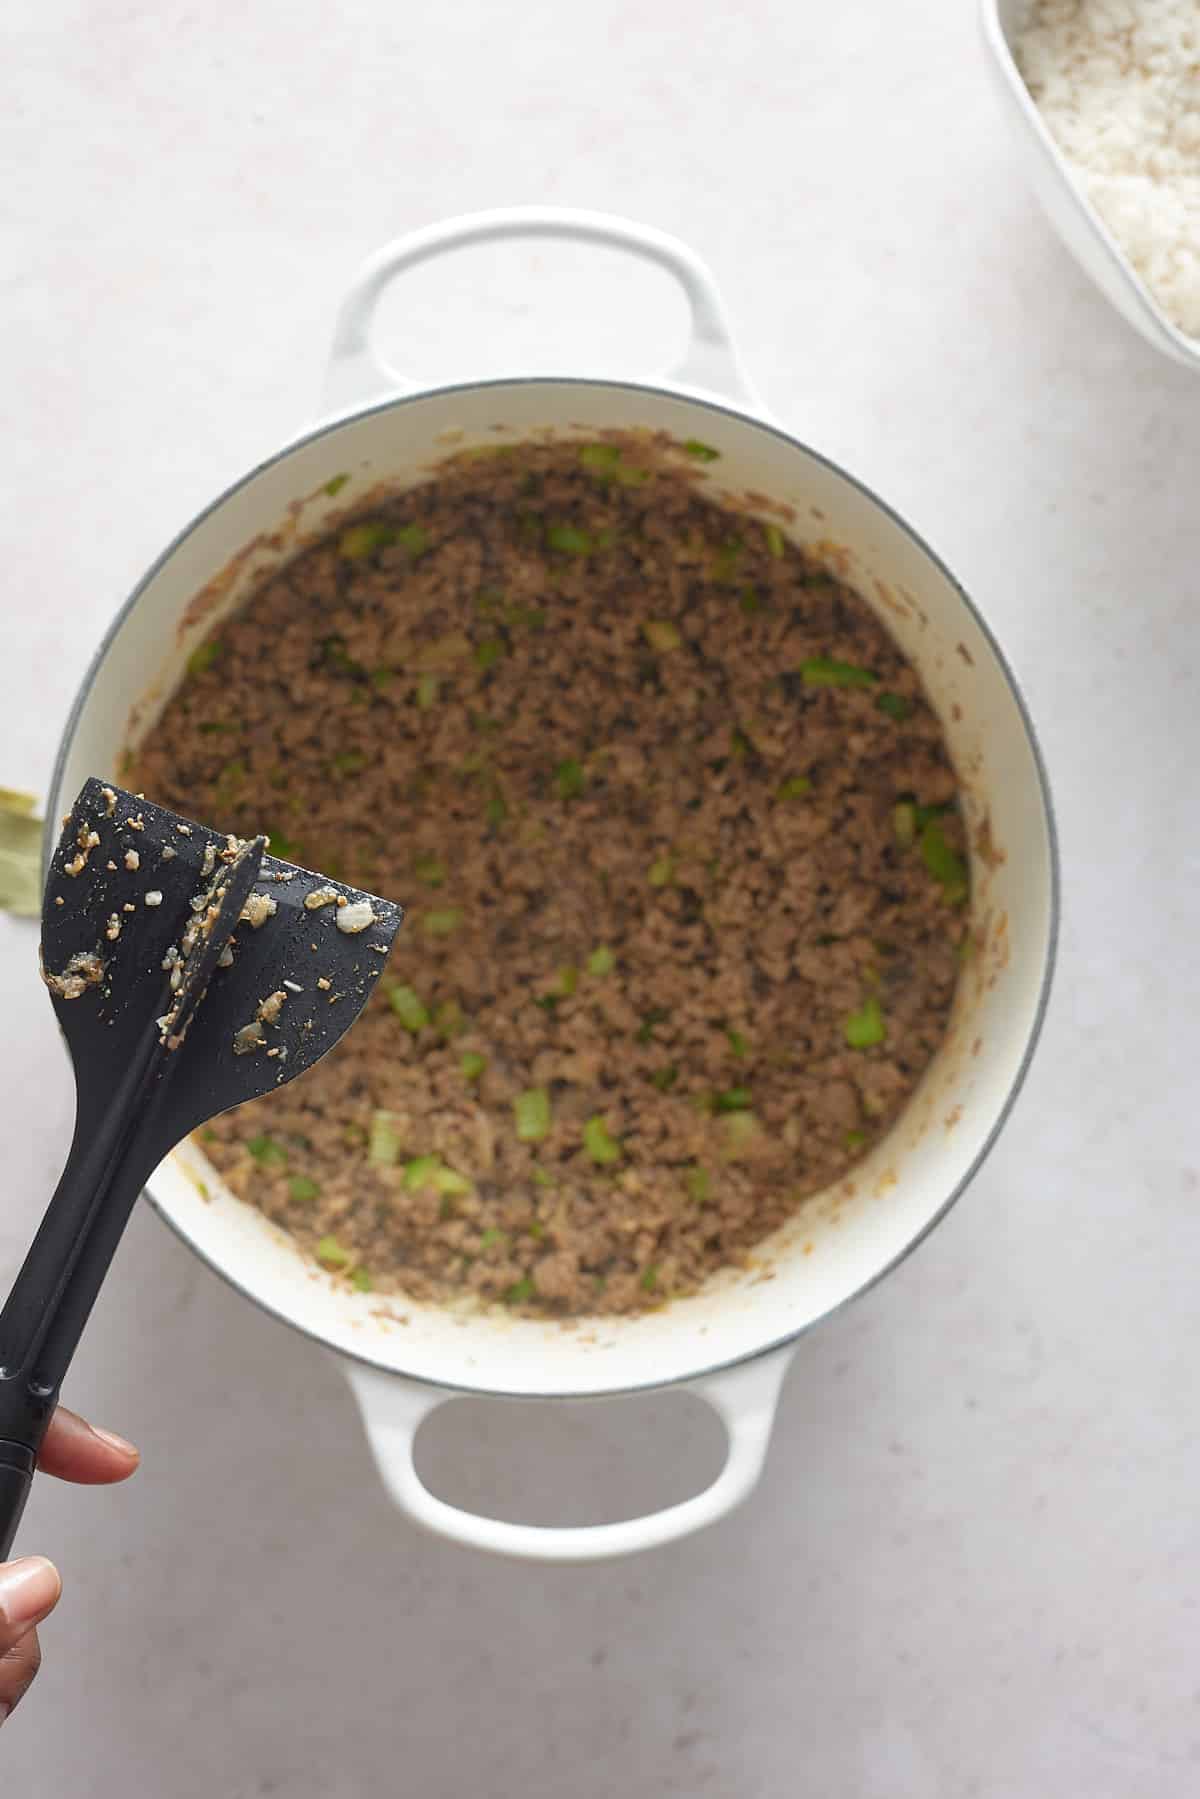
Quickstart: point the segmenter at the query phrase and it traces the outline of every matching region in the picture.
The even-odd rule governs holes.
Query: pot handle
[[[742,369],[716,283],[706,264],[684,243],[656,229],[617,216],[568,208],[522,207],[463,215],[407,234],[382,247],[362,265],[339,311],[325,382],[323,399],[330,412],[344,412],[415,388],[413,379],[387,365],[374,350],[371,333],[376,307],[388,284],[412,267],[459,247],[515,238],[547,238],[606,245],[646,259],[666,270],[681,285],[691,309],[691,334],[683,360],[669,377],[674,383],[722,395],[759,413],[762,408]]]
[[[708,1402],[721,1418],[727,1434],[727,1456],[721,1472],[707,1489],[687,1500],[644,1517],[593,1526],[545,1527],[518,1524],[468,1512],[435,1497],[421,1481],[412,1458],[415,1436],[422,1421],[442,1404],[462,1395],[425,1386],[354,1362],[345,1364],[381,1474],[393,1501],[411,1520],[436,1535],[475,1549],[531,1561],[584,1563],[626,1555],[674,1541],[716,1521],[749,1496],[761,1473],[772,1429],[781,1384],[795,1348],[789,1345],[748,1363],[680,1385]]]

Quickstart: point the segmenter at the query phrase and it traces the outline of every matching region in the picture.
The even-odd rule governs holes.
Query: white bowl
[[[1056,144],[1017,67],[1013,45],[1028,10],[1029,0],[981,0],[981,24],[998,91],[1024,156],[1032,186],[1046,214],[1078,262],[1127,321],[1149,342],[1174,360],[1200,371],[1200,343],[1181,332],[1160,310],[1105,222],[1091,205],[1070,165]]]

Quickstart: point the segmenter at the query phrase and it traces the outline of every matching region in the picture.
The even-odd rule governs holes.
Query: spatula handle
[[[33,1452],[23,1445],[0,1441],[0,1563],[8,1558],[28,1497],[32,1482],[35,1460]]]

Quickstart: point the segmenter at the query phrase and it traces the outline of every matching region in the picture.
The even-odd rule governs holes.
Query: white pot
[[[763,1464],[781,1380],[800,1334],[889,1271],[937,1222],[977,1170],[1010,1108],[1033,1050],[1048,992],[1057,921],[1056,855],[1046,779],[1021,699],[988,629],[947,570],[894,512],[844,472],[767,421],[741,373],[710,274],[682,245],[654,231],[597,215],[532,209],[461,219],[389,245],[362,270],[338,319],[327,399],[342,415],[303,435],[221,495],[166,550],[123,607],[84,683],[64,732],[48,814],[59,816],[88,774],[115,775],[122,742],[146,727],[181,676],[187,656],[260,575],[376,482],[415,483],[452,447],[554,427],[567,436],[644,425],[719,448],[712,488],[766,494],[795,508],[797,537],[824,542],[915,663],[944,722],[973,828],[973,922],[983,948],[967,966],[950,1034],[899,1125],[850,1180],[806,1205],[756,1256],[754,1268],[721,1273],[699,1294],[641,1318],[603,1318],[574,1327],[351,1294],[322,1273],[257,1211],[231,1197],[194,1147],[185,1145],[157,1170],[147,1192],[156,1209],[207,1263],[270,1313],[339,1352],[385,1480],[397,1504],[426,1528],[479,1548],[542,1559],[594,1559],[666,1542],[715,1519],[749,1494]],[[660,264],[680,281],[692,308],[692,336],[683,367],[655,386],[588,378],[503,380],[410,392],[373,357],[369,331],[380,292],[404,269],[451,246],[519,235],[564,237],[616,246]],[[450,1395],[573,1397],[615,1394],[683,1383],[714,1405],[728,1430],[728,1458],[716,1481],[700,1495],[646,1518],[582,1528],[542,1529],[482,1518],[446,1505],[422,1487],[411,1460],[420,1421]],[[352,482],[330,500],[323,483],[347,471]]]

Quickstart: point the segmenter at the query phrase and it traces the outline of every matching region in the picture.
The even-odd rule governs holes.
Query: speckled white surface
[[[932,539],[986,610],[1024,679],[1056,781],[1068,912],[1057,995],[1033,1079],[999,1151],[947,1224],[886,1284],[806,1342],[788,1381],[766,1480],[744,1512],[689,1543],[613,1569],[537,1571],[481,1561],[414,1535],[386,1504],[341,1380],[322,1355],[263,1319],[198,1266],[147,1212],[136,1215],[68,1395],[144,1445],[145,1469],[127,1492],[37,1488],[21,1543],[57,1556],[68,1583],[37,1688],[0,1738],[4,1791],[190,1799],[420,1794],[422,1799],[609,1799],[610,1794],[833,1799],[1160,1799],[1200,1789],[1196,1292],[1200,1231],[1194,1049],[1200,990],[1195,945],[1200,384],[1147,349],[1089,288],[1031,207],[993,105],[966,3],[748,4],[726,18],[680,2],[403,8],[370,0],[215,9],[62,0],[5,11],[0,369],[5,397],[0,781],[43,789],[60,720],[100,629],[147,561],[216,489],[312,414],[333,311],[350,269],[386,235],[454,211],[539,199],[634,213],[690,239],[719,271],[752,374],[783,422],[875,484]],[[681,327],[677,300],[649,274],[543,249],[422,273],[388,308],[394,354],[418,372],[607,361],[643,373],[664,359]],[[446,1492],[528,1517],[611,1515],[698,1485],[716,1454],[706,1414],[666,1398],[620,1412],[444,1413],[426,1463]],[[13,1270],[54,1178],[72,1101],[27,930],[2,920],[0,1276]]]

